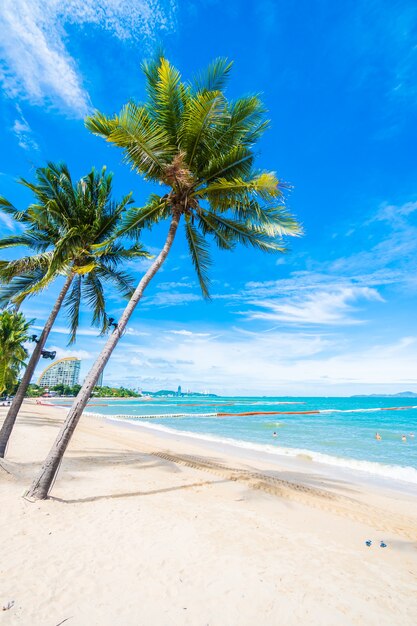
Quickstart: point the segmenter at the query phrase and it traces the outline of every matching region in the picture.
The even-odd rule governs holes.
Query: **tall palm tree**
[[[19,371],[24,367],[28,354],[23,344],[29,339],[28,331],[31,322],[26,320],[23,314],[7,310],[0,312],[0,395],[11,392],[17,383]]]
[[[46,498],[64,453],[99,375],[108,361],[146,287],[164,262],[172,246],[179,224],[183,222],[190,255],[196,271],[204,298],[209,296],[208,270],[210,263],[208,237],[222,250],[233,250],[238,243],[267,252],[283,252],[282,235],[301,235],[301,227],[283,206],[283,186],[273,173],[254,171],[254,145],[268,126],[263,105],[256,95],[229,101],[223,91],[231,66],[225,59],[217,59],[206,72],[191,83],[182,82],[179,73],[163,56],[143,65],[148,98],[145,104],[128,103],[117,116],[109,117],[99,112],[86,119],[87,128],[123,150],[125,161],[147,180],[164,184],[166,191],[163,195],[152,195],[145,207],[127,212],[121,232],[137,237],[142,230],[162,221],[170,222],[165,244],[139,283],[116,327],[89,373],[41,470],[26,495],[35,499]]]
[[[64,282],[34,349],[0,433],[0,458],[4,456],[12,429],[46,341],[62,305],[66,306],[70,324],[70,343],[75,341],[80,312],[81,301],[85,301],[93,313],[92,320],[104,332],[108,327],[103,282],[112,283],[123,296],[129,298],[133,292],[132,278],[117,267],[127,259],[148,256],[138,243],[128,248],[123,246],[117,233],[124,212],[131,199],[130,194],[117,203],[112,200],[112,175],[107,173],[104,167],[100,173],[94,170],[74,184],[66,165],[49,163],[47,167],[36,169],[36,183],[19,181],[32,191],[36,201],[25,210],[19,211],[4,198],[0,198],[0,207],[26,228],[22,234],[9,236],[0,240],[0,248],[15,246],[27,246],[33,253],[17,260],[0,262],[0,280],[3,284],[0,294],[0,304],[20,304],[26,297],[37,294],[59,277],[64,277]],[[110,243],[103,250],[102,243],[110,239]]]

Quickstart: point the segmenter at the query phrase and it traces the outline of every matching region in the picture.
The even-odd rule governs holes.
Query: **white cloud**
[[[124,348],[114,353],[107,375],[116,381],[126,381],[133,385],[152,389],[169,388],[175,389],[178,384],[197,391],[205,389],[224,394],[288,394],[311,395],[347,393],[361,393],[366,385],[365,392],[377,392],[383,384],[386,390],[399,391],[417,385],[417,379],[414,374],[417,370],[416,337],[408,335],[389,341],[379,343],[375,340],[353,342],[349,337],[321,331],[285,332],[274,330],[262,333],[233,328],[216,337],[214,327],[207,328],[207,334],[213,335],[208,341],[198,337],[191,342],[188,332],[197,335],[201,330],[195,331],[193,327],[186,333],[176,335],[175,347],[168,341],[161,328],[155,327],[152,337],[140,346],[122,344]]]
[[[196,294],[186,293],[181,293],[175,292],[171,293],[167,292],[161,292],[149,297],[143,297],[143,304],[147,306],[169,307],[182,305],[187,304],[191,302],[202,300],[202,296]]]
[[[393,226],[399,226],[403,227],[406,223],[405,219],[417,210],[417,202],[407,202],[399,206],[397,205],[383,204],[371,221],[385,221],[389,223]]]
[[[207,333],[193,332],[188,330],[182,329],[180,330],[173,330],[165,331],[176,335],[181,335],[187,337],[209,337],[211,333]]]
[[[69,357],[73,357],[77,358],[81,360],[84,359],[88,359],[92,357],[92,353],[85,350],[69,349],[62,348],[58,346],[48,346],[48,351],[56,351],[56,359],[59,359]]]
[[[6,226],[8,230],[15,230],[16,223],[14,221],[10,216],[3,213],[0,213],[0,222],[2,222]]]
[[[134,336],[150,336],[151,333],[137,330],[137,329],[130,327],[128,327],[125,332],[125,335]]]
[[[90,336],[99,337],[99,329],[94,330],[93,328],[79,328],[77,331],[77,335],[82,336]],[[51,334],[55,333],[60,334],[69,335],[69,328],[63,327],[58,327],[54,326],[51,331]],[[35,330],[43,330],[43,326],[35,325],[32,328]]]
[[[18,116],[14,121],[12,129],[17,138],[19,146],[26,150],[38,150],[39,146],[33,138],[32,130],[29,124],[25,118],[19,105],[16,105]]]
[[[193,283],[189,282],[178,282],[172,281],[170,282],[162,282],[158,284],[158,289],[165,291],[168,291],[173,289],[184,288],[189,288],[193,287]]]
[[[371,239],[365,242],[361,251],[342,257],[327,265],[327,269],[330,273],[348,275],[352,277],[363,274],[365,276],[372,274],[382,273],[386,276],[391,273],[391,279],[387,282],[408,282],[410,274],[414,274],[414,259],[417,252],[417,225],[415,221],[415,214],[417,210],[417,202],[410,201],[400,205],[382,204],[370,218],[361,225],[359,230],[363,230],[365,235],[369,235],[365,228],[371,226],[373,230]],[[380,232],[375,228],[376,222],[380,223],[385,232]],[[369,244],[376,239],[376,243]]]
[[[0,66],[0,78],[6,94],[13,98],[24,98],[35,104],[54,104],[82,118],[91,106],[90,98],[83,84],[82,77],[66,46],[66,26],[70,24],[81,26],[87,24],[96,25],[110,32],[119,39],[145,42],[153,38],[157,30],[171,28],[174,7],[173,0],[67,0],[63,2],[59,0],[3,0],[0,4],[0,27],[1,31],[0,46],[3,62]]]
[[[244,314],[251,319],[259,319],[271,321],[284,322],[306,325],[347,325],[361,323],[351,315],[357,311],[352,304],[360,299],[383,301],[376,289],[365,287],[345,287],[332,291],[319,291],[285,300],[274,298],[262,300],[255,300],[248,303],[267,311],[249,311]]]

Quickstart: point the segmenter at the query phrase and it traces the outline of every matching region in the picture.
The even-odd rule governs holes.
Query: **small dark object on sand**
[[[380,542],[380,547],[383,548],[387,547],[387,544],[383,541]]]
[[[1,610],[5,611],[9,610],[14,606],[15,602],[14,600],[9,602],[1,608],[3,609]]]
[[[371,540],[368,540],[364,543],[369,547],[372,545],[372,541]]]

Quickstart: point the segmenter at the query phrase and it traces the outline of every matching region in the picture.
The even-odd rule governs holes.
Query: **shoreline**
[[[0,507],[8,512],[0,521],[0,532],[3,539],[1,603],[15,600],[12,610],[0,613],[0,625],[14,626],[23,623],[39,626],[72,618],[69,623],[134,626],[139,623],[223,626],[227,624],[269,626],[279,620],[289,626],[312,623],[328,626],[349,626],[353,623],[381,626],[414,625],[417,608],[415,585],[417,574],[417,501],[410,494],[343,478],[334,472],[323,474],[317,464],[301,459],[286,459],[285,464],[263,455],[212,445],[139,426],[117,423],[106,418],[83,415],[66,454],[49,500],[32,504],[21,497],[50,448],[66,413],[60,408],[25,402],[14,431],[7,459],[0,463]],[[6,413],[0,408],[0,421]],[[364,543],[371,538],[371,548]]]
[[[197,433],[149,422],[144,418],[126,415],[122,417],[117,415],[111,415],[85,410],[84,415],[92,418],[103,419],[108,422],[118,424],[122,427],[141,428],[157,433],[163,438],[178,437],[194,440],[209,448],[229,448],[228,453],[234,456],[245,456],[249,455],[252,459],[264,456],[272,462],[283,465],[288,462],[291,466],[298,461],[297,469],[302,472],[307,472],[313,467],[327,476],[335,473],[345,480],[357,481],[373,487],[381,486],[391,490],[400,490],[406,492],[414,493],[417,485],[417,468],[410,466],[391,464],[326,454],[309,449],[305,449],[276,446],[225,437],[218,437],[207,433]]]

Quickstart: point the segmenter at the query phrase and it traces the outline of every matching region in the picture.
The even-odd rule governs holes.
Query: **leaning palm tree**
[[[148,98],[145,104],[128,103],[117,116],[109,117],[99,112],[86,119],[87,128],[122,149],[127,163],[148,181],[164,184],[166,192],[161,195],[152,195],[145,207],[127,212],[121,232],[137,237],[142,230],[162,221],[169,223],[166,239],[161,250],[139,283],[116,327],[89,373],[41,470],[27,494],[31,498],[42,499],[47,497],[63,455],[99,376],[109,359],[146,287],[164,262],[171,248],[179,226],[183,222],[190,255],[198,277],[203,296],[209,297],[209,237],[221,250],[233,250],[237,244],[253,247],[264,252],[284,252],[282,236],[301,234],[301,228],[283,207],[283,186],[273,173],[254,171],[254,146],[268,125],[263,105],[256,95],[228,101],[223,90],[232,64],[220,58],[210,66],[207,72],[190,83],[182,82],[179,72],[162,56],[152,62],[144,64]]]
[[[130,194],[117,203],[111,199],[112,187],[112,175],[107,173],[104,167],[100,173],[94,170],[74,184],[67,167],[50,163],[47,167],[37,169],[35,184],[21,179],[22,184],[33,192],[36,201],[25,210],[19,211],[4,198],[0,198],[0,207],[26,228],[20,235],[11,235],[0,240],[0,248],[15,246],[26,246],[33,253],[15,261],[0,261],[0,305],[20,305],[26,297],[36,295],[58,278],[64,278],[64,282],[34,349],[0,433],[0,458],[3,458],[18,413],[52,327],[63,304],[67,309],[70,325],[70,343],[75,342],[82,301],[93,311],[92,322],[104,331],[108,328],[103,282],[113,284],[123,296],[129,298],[133,292],[132,278],[118,268],[122,261],[140,256],[148,256],[138,243],[128,248],[124,247],[116,233],[127,205],[131,200]],[[110,238],[112,242],[104,249],[99,246]]]
[[[0,395],[11,392],[17,383],[19,371],[24,367],[28,354],[26,349],[23,344],[29,340],[29,328],[31,322],[27,320],[22,313],[18,313],[8,310],[0,312]]]

